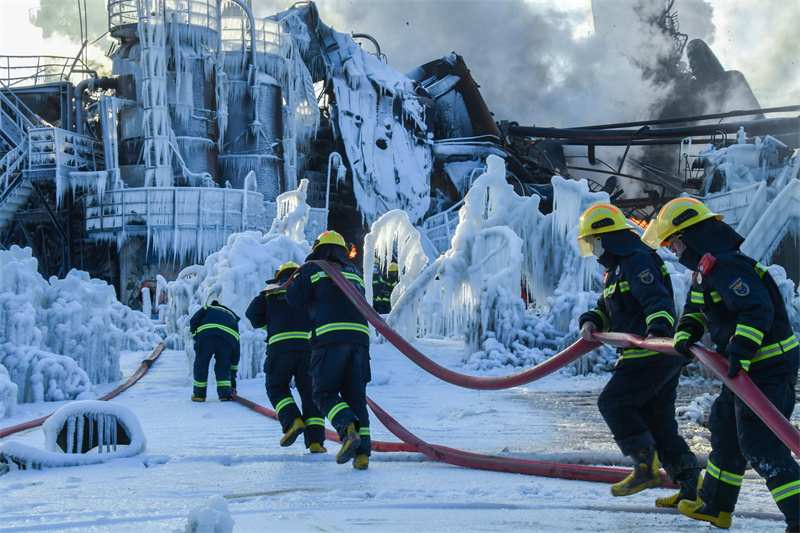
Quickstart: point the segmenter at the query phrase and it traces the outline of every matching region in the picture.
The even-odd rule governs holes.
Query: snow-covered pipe
[[[75,101],[75,132],[82,135],[84,134],[83,119],[83,96],[85,90],[93,91],[100,89],[108,89],[117,90],[117,78],[104,77],[98,78],[89,78],[78,83],[73,90],[73,94]]]

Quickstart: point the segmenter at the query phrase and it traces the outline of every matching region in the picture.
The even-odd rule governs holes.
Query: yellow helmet
[[[312,251],[313,251],[319,246],[325,244],[334,244],[339,245],[345,248],[349,252],[350,250],[347,246],[342,236],[336,231],[329,230],[320,234],[313,244]]]
[[[282,273],[287,270],[295,270],[300,267],[299,266],[299,265],[295,263],[290,261],[283,264],[276,270],[275,277],[276,279],[279,278]]]
[[[398,267],[397,263],[393,262],[389,264],[388,271],[391,272],[398,272]]]
[[[647,245],[654,249],[668,245],[667,239],[672,235],[688,227],[710,218],[714,217],[721,221],[724,216],[711,212],[706,205],[695,199],[681,197],[672,200],[664,205],[657,216],[649,224],[642,238]]]
[[[605,203],[599,203],[591,206],[584,211],[580,218],[578,228],[579,233],[578,242],[581,253],[583,257],[588,257],[592,255],[595,242],[598,238],[596,235],[625,229],[631,229],[633,226],[628,221],[620,209],[611,204]]]

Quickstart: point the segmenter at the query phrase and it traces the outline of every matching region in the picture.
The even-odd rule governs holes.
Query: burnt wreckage
[[[552,210],[552,175],[588,180],[593,190],[604,190],[633,219],[647,221],[665,201],[685,193],[702,197],[734,223],[758,224],[746,207],[755,204],[763,211],[788,188],[783,206],[797,206],[799,118],[764,118],[799,110],[800,106],[760,109],[742,74],[725,72],[702,40],[687,43],[691,72],[677,68],[687,42],[667,8],[659,25],[675,39],[675,57],[667,74],[678,81],[676,91],[698,96],[666,102],[655,120],[564,129],[529,127],[506,121],[496,122],[461,56],[452,53],[402,75],[386,64],[377,41],[365,34],[342,34],[323,24],[313,2],[303,2],[265,19],[256,19],[245,0],[108,0],[109,33],[117,42],[109,53],[112,74],[100,77],[77,58],[6,57],[0,70],[0,246],[30,246],[44,276],[63,276],[74,267],[115,284],[121,301],[136,306],[141,288],[153,283],[158,273],[171,280],[183,266],[203,259],[223,246],[231,233],[249,230],[266,231],[281,209],[281,194],[303,189],[311,211],[306,229],[310,240],[327,226],[338,230],[358,248],[371,224],[389,210],[402,209],[425,237],[431,254],[447,250],[460,202],[492,153],[506,160],[507,179],[519,195],[540,195],[540,210]],[[789,277],[800,282],[796,237],[800,225],[794,216],[762,252],[787,267]],[[742,111],[709,113],[702,93],[736,91],[753,104]],[[612,163],[600,160],[596,148],[619,150]],[[629,154],[631,147],[645,147],[655,155],[633,159]],[[691,144],[708,146],[698,155],[690,153]]]

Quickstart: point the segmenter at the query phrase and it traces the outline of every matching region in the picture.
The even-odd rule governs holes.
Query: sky
[[[645,118],[647,107],[662,89],[643,82],[638,71],[628,68],[620,55],[647,62],[654,57],[642,58],[661,46],[635,23],[617,14],[618,25],[599,44],[596,38],[590,0],[572,0],[568,2],[505,0],[497,2],[448,0],[428,1],[324,1],[316,2],[323,22],[341,32],[367,33],[376,38],[389,64],[402,73],[454,51],[463,56],[496,119],[515,121],[523,125],[575,126]],[[705,39],[727,70],[739,70],[745,75],[762,107],[792,105],[800,102],[800,32],[795,31],[800,21],[800,3],[796,0],[676,0],[673,11],[678,13],[679,30],[691,38]],[[64,26],[62,11],[73,4],[58,0],[46,0],[38,21],[42,28],[29,25],[28,12],[38,6],[37,0],[0,0],[0,55],[29,54],[76,55],[80,31]],[[90,11],[89,41],[93,41],[107,30],[102,12],[104,0],[84,0]],[[292,2],[253,1],[255,16],[266,16],[290,6]],[[630,12],[637,0],[599,3],[614,13]],[[102,39],[90,52],[90,57],[99,61],[109,44]],[[662,3],[645,2],[649,9]]]

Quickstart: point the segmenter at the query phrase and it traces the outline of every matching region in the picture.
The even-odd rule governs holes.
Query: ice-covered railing
[[[79,185],[85,186],[104,187],[107,176],[104,172],[103,145],[102,141],[58,128],[32,128],[28,135],[29,146],[28,177],[32,179],[43,178],[56,180],[57,202],[60,203],[67,191]],[[101,174],[94,174],[88,183],[81,181],[79,173],[90,173],[101,172]]]
[[[88,67],[80,58],[79,54],[75,57],[50,56],[0,55],[0,81],[8,86],[26,86],[69,81],[75,84],[97,73]]]
[[[435,245],[438,252],[441,253],[449,249],[453,237],[459,220],[458,211],[463,204],[463,199],[457,203],[444,211],[435,214],[429,217],[423,222],[422,226],[431,242]]]
[[[153,187],[106,191],[102,198],[97,195],[88,195],[86,202],[86,230],[94,239],[117,239],[120,243],[125,241],[127,236],[147,236],[149,248],[161,257],[178,256],[194,259],[202,258],[222,247],[231,233],[252,230],[259,230],[265,228],[265,213],[261,193],[240,189],[193,187],[176,188],[170,187]]]

